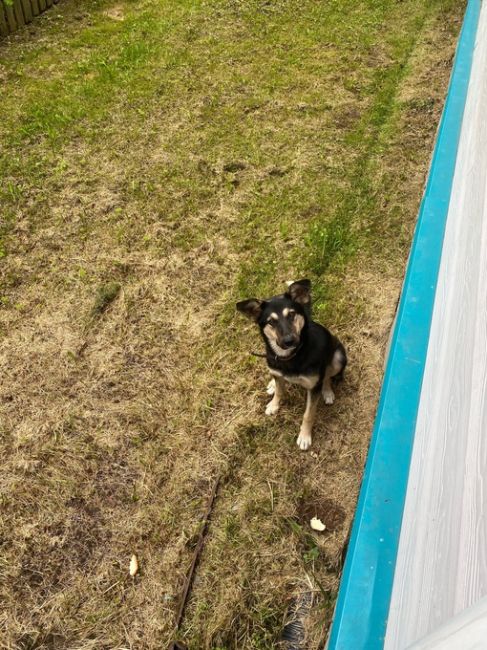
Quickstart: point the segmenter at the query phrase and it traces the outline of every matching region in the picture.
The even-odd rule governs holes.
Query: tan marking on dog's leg
[[[333,404],[335,399],[335,395],[331,385],[331,378],[328,374],[328,369],[327,369],[324,380],[323,379],[322,393],[325,404],[329,405]]]
[[[342,371],[344,363],[344,359],[342,351],[339,349],[337,349],[334,354],[332,361],[329,367],[331,370],[330,378]]]
[[[307,400],[306,407],[299,435],[297,440],[297,444],[301,450],[305,451],[308,450],[312,442],[312,428],[315,420],[319,397],[319,392],[313,390],[311,391],[307,391]]]
[[[333,357],[331,364],[327,367],[324,378],[322,392],[325,403],[329,405],[334,404],[335,396],[331,383],[331,378],[339,373],[343,368],[343,359],[341,350],[336,350]]]
[[[273,398],[268,404],[265,411],[265,415],[274,415],[279,411],[280,403],[284,393],[284,380],[279,377],[275,377],[275,390]]]
[[[266,391],[268,395],[273,396],[275,393],[275,380],[273,377],[268,384],[267,387]]]

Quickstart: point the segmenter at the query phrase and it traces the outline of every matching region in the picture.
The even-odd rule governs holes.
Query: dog
[[[279,410],[286,382],[302,385],[307,391],[307,403],[297,442],[300,449],[305,451],[310,448],[312,441],[312,428],[315,420],[320,393],[326,404],[333,404],[335,397],[331,381],[342,378],[347,362],[346,350],[339,340],[324,327],[311,319],[311,283],[307,278],[289,284],[285,293],[263,300],[253,298],[237,302],[236,309],[252,320],[258,325],[265,344],[267,365],[275,383],[268,386],[268,393],[273,395],[265,410],[266,415],[275,415]]]

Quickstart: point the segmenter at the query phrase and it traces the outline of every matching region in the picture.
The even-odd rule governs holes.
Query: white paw
[[[276,414],[279,410],[279,404],[276,404],[273,399],[266,407],[265,412],[266,415],[271,416]]]
[[[335,399],[335,395],[333,391],[331,390],[324,390],[323,392],[323,396],[325,404],[330,405],[334,403]]]
[[[303,451],[307,451],[310,448],[312,441],[311,435],[307,434],[301,432],[298,437],[297,442],[298,447]]]
[[[266,391],[268,395],[273,396],[275,392],[275,379],[271,379],[267,387]]]

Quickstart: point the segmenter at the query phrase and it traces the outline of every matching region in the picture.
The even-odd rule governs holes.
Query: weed
[[[91,312],[92,317],[100,316],[117,297],[121,289],[121,285],[116,282],[110,282],[99,287],[98,289],[96,298],[93,306]]]

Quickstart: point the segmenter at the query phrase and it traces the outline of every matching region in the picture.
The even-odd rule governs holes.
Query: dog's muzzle
[[[289,350],[295,347],[296,347],[297,343],[298,343],[295,336],[291,335],[286,335],[288,336],[283,337],[280,343],[280,346],[282,349]]]

